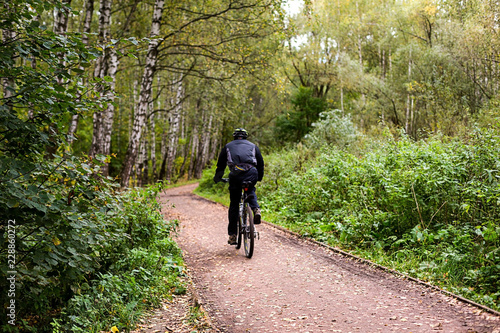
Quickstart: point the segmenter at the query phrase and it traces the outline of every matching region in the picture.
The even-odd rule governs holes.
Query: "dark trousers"
[[[239,203],[241,198],[242,188],[242,181],[251,181],[253,185],[249,188],[248,193],[249,195],[253,194],[252,198],[248,199],[249,204],[252,209],[258,208],[257,197],[255,193],[255,185],[258,179],[258,171],[254,168],[252,168],[247,171],[236,175],[231,172],[229,175],[229,184],[230,200],[230,204],[228,212],[228,218],[229,222],[228,227],[228,235],[236,235],[237,231],[237,224],[239,217]]]

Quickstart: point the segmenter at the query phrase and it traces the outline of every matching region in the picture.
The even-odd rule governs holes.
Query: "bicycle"
[[[248,202],[249,199],[252,198],[253,194],[248,195],[248,189],[252,186],[252,182],[244,181],[242,184],[242,193],[239,205],[239,217],[237,225],[237,239],[236,250],[241,248],[242,239],[244,246],[245,254],[247,258],[251,258],[253,254],[254,250],[254,242],[255,238],[260,239],[260,235],[256,230],[254,224],[254,217],[253,212]],[[225,182],[230,181],[226,178],[221,179]]]

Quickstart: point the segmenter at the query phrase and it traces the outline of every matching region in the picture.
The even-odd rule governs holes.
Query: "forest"
[[[184,291],[182,255],[171,237],[179,222],[163,220],[157,194],[174,183],[200,180],[199,194],[223,197],[228,195],[223,184],[213,184],[214,160],[237,126],[246,128],[265,156],[267,174],[257,188],[265,220],[350,251],[499,310],[500,293],[500,113],[500,2],[495,0],[129,0],[0,0],[0,213],[1,301],[6,314],[0,320],[0,327],[7,331],[97,332],[112,329],[131,331],[145,309],[158,305],[161,299]]]

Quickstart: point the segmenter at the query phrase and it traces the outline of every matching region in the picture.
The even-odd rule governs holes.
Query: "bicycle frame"
[[[243,240],[244,247],[246,258],[251,258],[253,254],[254,248],[254,242],[255,238],[260,239],[259,233],[255,229],[253,217],[253,212],[250,206],[248,201],[252,198],[253,194],[248,195],[248,190],[254,185],[250,182],[242,182],[242,191],[240,200],[239,205],[239,216],[237,226],[237,240],[236,249],[240,248]],[[224,182],[229,180],[223,179]]]

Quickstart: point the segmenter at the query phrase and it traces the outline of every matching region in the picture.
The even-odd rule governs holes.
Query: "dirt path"
[[[233,246],[227,245],[227,208],[191,194],[196,185],[190,185],[168,190],[161,198],[165,205],[173,204],[175,208],[168,210],[169,217],[180,219],[181,229],[177,241],[184,252],[185,260],[194,281],[198,297],[217,329],[222,332],[364,332],[482,332],[500,333],[500,323],[499,318],[407,280],[403,280],[378,269],[370,267],[276,229],[264,223],[257,227],[261,237],[257,242],[253,258],[247,260],[241,248],[238,252]]]

